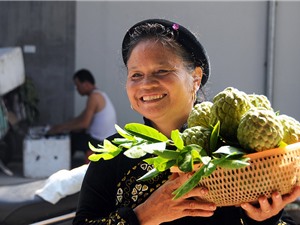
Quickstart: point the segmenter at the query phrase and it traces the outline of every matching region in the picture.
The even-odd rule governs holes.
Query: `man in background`
[[[48,132],[48,135],[53,135],[63,133],[70,133],[71,141],[71,148],[72,156],[76,150],[83,151],[88,155],[90,151],[89,152],[88,142],[91,142],[92,145],[96,147],[100,144],[102,145],[103,140],[107,137],[115,133],[115,125],[117,122],[115,109],[111,101],[105,92],[101,91],[97,88],[95,84],[95,80],[91,72],[85,69],[81,69],[73,75],[73,80],[77,89],[78,93],[82,96],[86,96],[88,97],[85,109],[84,109],[80,115],[70,120],[58,125],[52,126]]]

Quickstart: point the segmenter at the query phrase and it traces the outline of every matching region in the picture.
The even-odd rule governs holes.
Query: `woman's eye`
[[[135,74],[132,74],[129,76],[133,79],[137,79],[141,77],[143,75],[139,73],[133,73]]]
[[[165,75],[169,73],[171,71],[167,70],[161,70],[157,71],[157,74],[160,75]]]

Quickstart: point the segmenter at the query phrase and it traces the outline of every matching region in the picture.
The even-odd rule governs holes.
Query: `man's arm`
[[[82,113],[78,116],[64,123],[53,126],[48,132],[48,134],[52,134],[61,133],[79,130],[87,129],[89,126],[95,113],[99,112],[100,111],[104,108],[105,104],[105,100],[103,96],[101,94],[97,93],[93,93],[88,97],[86,107]]]

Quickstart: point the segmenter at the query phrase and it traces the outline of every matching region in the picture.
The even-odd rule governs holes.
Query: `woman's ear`
[[[197,66],[199,67],[196,67],[193,73],[194,85],[194,90],[196,90],[197,91],[200,87],[203,74],[203,69],[202,71],[201,67]]]

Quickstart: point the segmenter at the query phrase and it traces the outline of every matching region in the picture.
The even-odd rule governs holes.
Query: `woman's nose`
[[[158,85],[159,82],[157,78],[154,77],[156,76],[150,75],[146,75],[143,80],[143,82],[142,82],[144,86],[154,86]]]

